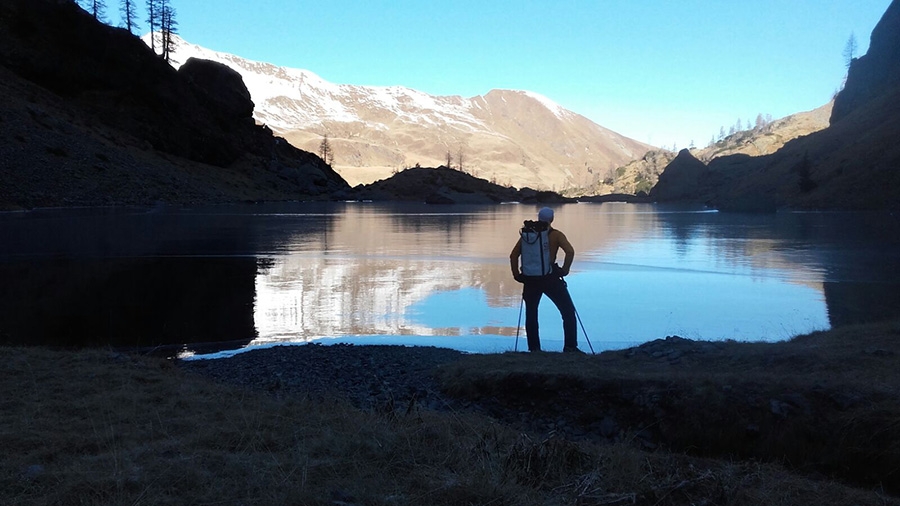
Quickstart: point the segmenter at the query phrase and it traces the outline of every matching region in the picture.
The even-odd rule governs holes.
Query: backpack
[[[520,231],[521,239],[521,253],[522,273],[526,276],[542,276],[550,274],[554,271],[551,262],[550,255],[549,232],[550,228],[548,223],[540,221],[535,221],[525,220],[523,226]]]

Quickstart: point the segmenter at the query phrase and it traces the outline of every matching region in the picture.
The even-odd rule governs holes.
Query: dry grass
[[[882,488],[900,495],[900,367],[900,322],[890,322],[813,333],[780,343],[709,343],[670,339],[653,342],[637,348],[594,356],[507,354],[499,357],[471,356],[442,368],[438,374],[446,390],[455,395],[491,404],[495,414],[544,411],[543,416],[560,416],[570,424],[586,426],[612,414],[622,430],[618,440],[637,434],[667,449],[707,457],[781,463],[791,469],[812,476],[824,476],[865,487]]]
[[[777,465],[703,458],[664,452],[642,452],[625,443],[599,445],[517,431],[484,417],[463,413],[414,412],[409,414],[362,412],[340,402],[314,403],[300,399],[281,399],[212,383],[179,370],[162,360],[137,358],[104,351],[65,352],[40,349],[0,348],[4,397],[0,403],[0,443],[5,455],[0,467],[0,505],[198,504],[235,505],[322,504],[398,505],[409,504],[594,504],[726,504],[730,505],[847,504],[899,504],[888,496],[794,474]],[[494,356],[502,368],[533,366],[526,357]],[[491,371],[489,364],[480,365],[486,374]]]

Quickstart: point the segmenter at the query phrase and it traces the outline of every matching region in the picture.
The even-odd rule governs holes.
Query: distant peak
[[[561,117],[569,112],[569,111],[558,104],[546,96],[530,91],[522,91],[525,95],[539,102],[556,115],[556,116]]]
[[[532,91],[522,90],[502,89],[492,90],[501,96],[518,95],[539,103],[558,118],[562,119],[573,114],[568,110],[544,95]]]

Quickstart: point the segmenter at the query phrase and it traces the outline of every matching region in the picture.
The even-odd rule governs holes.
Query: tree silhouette
[[[156,34],[155,36],[156,29],[161,25],[161,11],[159,7],[159,0],[146,0],[147,20],[150,32],[151,49],[156,53],[155,44]]]
[[[854,33],[852,31],[846,43],[843,53],[844,60],[846,69],[849,69],[852,62],[856,55],[858,48],[857,41]]]
[[[175,44],[173,35],[177,34],[177,22],[175,18],[175,9],[169,5],[168,0],[159,0],[161,14],[160,19],[160,23],[162,51],[162,55],[166,62],[170,62],[171,53],[175,48]]]
[[[333,161],[333,151],[329,142],[327,132],[323,137],[322,141],[320,142],[319,151],[320,158],[328,165],[332,165]]]
[[[818,186],[811,176],[812,163],[809,159],[808,152],[806,152],[800,162],[795,165],[793,169],[798,175],[799,180],[798,183],[799,188],[802,193],[807,193],[813,190]]]
[[[102,22],[105,14],[106,5],[105,4],[105,0],[84,0],[81,2],[76,2],[80,5],[87,11],[97,20]]]
[[[120,7],[120,13],[124,26],[129,32],[134,33],[134,31],[140,28],[137,19],[135,0],[122,0]]]

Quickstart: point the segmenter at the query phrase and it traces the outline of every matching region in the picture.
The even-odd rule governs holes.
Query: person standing
[[[523,284],[523,296],[526,312],[526,321],[525,326],[529,351],[534,352],[541,351],[538,320],[538,307],[542,296],[546,295],[556,306],[562,317],[564,337],[563,352],[580,352],[577,346],[577,325],[575,308],[563,277],[567,276],[574,259],[575,250],[563,232],[552,227],[555,212],[547,206],[539,210],[537,222],[526,221],[519,238],[510,255],[510,264],[514,279]],[[561,268],[557,263],[557,255],[560,248],[566,254]]]

